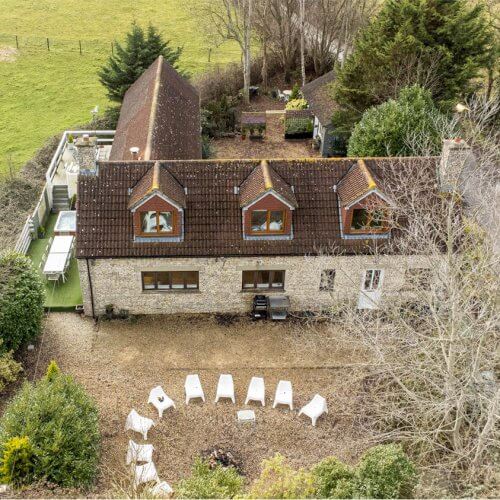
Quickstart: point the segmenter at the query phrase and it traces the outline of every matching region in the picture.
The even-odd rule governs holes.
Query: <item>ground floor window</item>
[[[334,289],[335,273],[335,269],[327,269],[322,271],[321,275],[320,286],[320,290],[323,291],[331,291]]]
[[[143,290],[176,290],[189,289],[191,290],[199,288],[199,271],[159,271],[155,272],[141,272]]]
[[[243,271],[242,276],[242,289],[284,289],[285,271],[277,270],[258,270],[254,271]]]

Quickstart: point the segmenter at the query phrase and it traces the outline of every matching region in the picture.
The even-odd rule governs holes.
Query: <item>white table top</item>
[[[71,248],[75,236],[55,236],[53,242],[49,251],[49,255],[52,254],[59,253],[67,255]]]
[[[65,269],[66,262],[68,254],[60,253],[50,253],[48,256],[43,270],[44,274],[48,274],[63,273]]]

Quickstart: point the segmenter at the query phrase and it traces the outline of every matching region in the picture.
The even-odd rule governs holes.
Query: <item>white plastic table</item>
[[[53,242],[49,251],[49,255],[57,253],[66,254],[66,255],[70,252],[73,242],[75,236],[55,236]]]
[[[44,274],[62,274],[65,270],[66,262],[69,254],[59,253],[50,253],[48,256],[43,270]]]

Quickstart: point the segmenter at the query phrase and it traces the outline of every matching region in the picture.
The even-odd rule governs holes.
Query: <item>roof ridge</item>
[[[161,54],[157,59],[158,65],[156,72],[152,97],[150,115],[148,123],[148,132],[146,142],[146,146],[144,155],[144,159],[149,160],[151,155],[153,138],[154,124],[156,120],[157,111],[157,107],[159,91],[160,87],[163,57]]]
[[[160,165],[159,161],[156,161],[153,166],[153,174],[152,185],[150,191],[159,190],[160,174]]]
[[[368,186],[369,189],[373,189],[377,187],[377,185],[371,173],[364,160],[362,159],[358,159],[357,163],[366,179]]]
[[[267,161],[268,160],[262,160],[260,165],[261,165],[264,181],[264,185],[266,190],[273,189],[273,184],[270,173],[269,169],[269,165]]]

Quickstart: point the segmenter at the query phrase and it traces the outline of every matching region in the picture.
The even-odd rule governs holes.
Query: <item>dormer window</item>
[[[384,210],[369,210],[365,208],[356,208],[352,210],[351,226],[350,224],[351,231],[365,231],[369,232],[372,230],[382,230],[386,229],[386,214]]]
[[[251,215],[251,229],[252,233],[261,234],[270,234],[283,233],[285,229],[285,210],[252,210]]]
[[[165,212],[155,211],[147,211],[145,212],[140,212],[142,232],[146,234],[156,234],[171,233],[173,230],[173,212],[169,211]]]
[[[297,206],[297,202],[292,187],[288,184],[270,167],[267,161],[263,160],[250,174],[238,190],[242,211],[243,239],[289,239],[293,238],[292,223],[292,215]]]

